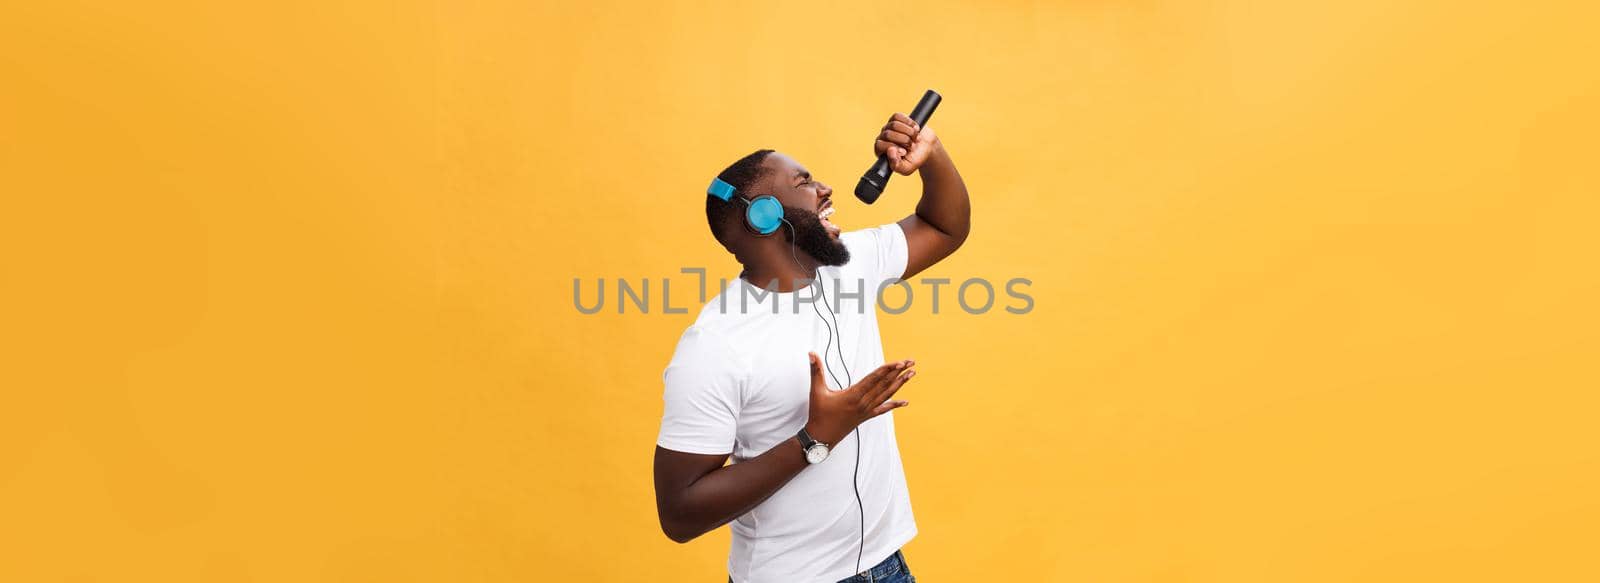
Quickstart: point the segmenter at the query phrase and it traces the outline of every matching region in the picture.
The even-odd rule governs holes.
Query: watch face
[[[812,464],[820,463],[826,459],[829,453],[828,447],[819,444],[811,447],[806,450],[806,457],[808,462]]]

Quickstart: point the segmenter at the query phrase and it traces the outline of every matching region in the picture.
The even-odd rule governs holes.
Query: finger
[[[891,363],[896,367],[888,371],[883,375],[874,379],[864,392],[864,398],[871,405],[880,404],[884,399],[880,396],[893,383],[913,366],[914,362],[908,359]]]
[[[899,167],[901,158],[906,154],[904,149],[890,142],[881,139],[875,142],[875,150],[878,155],[888,157],[895,167]]]
[[[820,360],[817,354],[813,352],[808,352],[812,391],[822,390],[826,390],[826,383],[822,375],[821,364]]]
[[[879,139],[889,141],[895,144],[903,146],[910,146],[914,140],[910,134],[903,133],[893,130],[885,130],[880,134]]]
[[[918,132],[918,128],[915,127],[914,123],[906,123],[898,121],[892,121],[883,129],[895,131],[910,136],[915,136]]]
[[[908,125],[914,128],[917,126],[916,122],[904,113],[896,112],[891,116],[890,121],[891,123],[897,121]]]
[[[895,172],[901,175],[909,175],[917,169],[916,165],[907,157],[908,153],[904,148],[894,147],[895,152],[890,155],[892,166]]]
[[[888,401],[878,406],[871,412],[871,416],[875,417],[882,414],[898,408],[904,407],[909,405],[909,401]]]
[[[896,378],[896,379],[883,394],[877,398],[881,401],[887,401],[893,398],[898,391],[916,375],[916,371],[908,371],[907,373]]]
[[[890,362],[879,367],[865,377],[851,388],[853,388],[864,394],[874,388],[885,378],[891,378],[903,368],[903,362]]]
[[[913,370],[909,368],[888,379],[867,397],[869,403],[874,405],[879,404],[887,400],[891,397],[907,382],[916,375],[917,371]]]

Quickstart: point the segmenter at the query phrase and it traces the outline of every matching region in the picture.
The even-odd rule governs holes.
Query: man
[[[743,273],[705,306],[681,338],[665,373],[664,411],[654,461],[658,514],[665,534],[680,544],[732,521],[729,581],[739,583],[865,582],[894,583],[914,581],[899,549],[917,534],[890,411],[909,404],[893,397],[915,374],[913,360],[884,361],[875,308],[880,286],[917,274],[954,252],[969,235],[970,207],[966,186],[935,133],[897,112],[878,135],[874,148],[902,176],[919,170],[924,190],[914,213],[894,224],[842,234],[831,220],[833,191],[786,155],[763,149],[741,159],[720,173],[705,201],[711,233],[742,263]]]

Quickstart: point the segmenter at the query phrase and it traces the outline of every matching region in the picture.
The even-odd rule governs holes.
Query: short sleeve
[[[725,341],[715,334],[692,326],[681,337],[673,357],[664,373],[664,407],[657,445],[663,448],[692,454],[727,454],[733,451],[741,401],[737,367]]]
[[[904,275],[908,261],[908,244],[902,227],[897,223],[890,223],[873,228],[860,230],[847,233],[841,237],[851,254],[849,268],[875,285],[884,281],[897,280]]]

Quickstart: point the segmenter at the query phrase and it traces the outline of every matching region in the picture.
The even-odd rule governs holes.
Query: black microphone
[[[858,199],[867,204],[872,204],[878,199],[892,175],[889,161],[886,154],[878,156],[877,160],[861,178],[854,192]],[[924,126],[943,98],[939,94],[930,88],[912,110],[909,116],[919,128]]]

